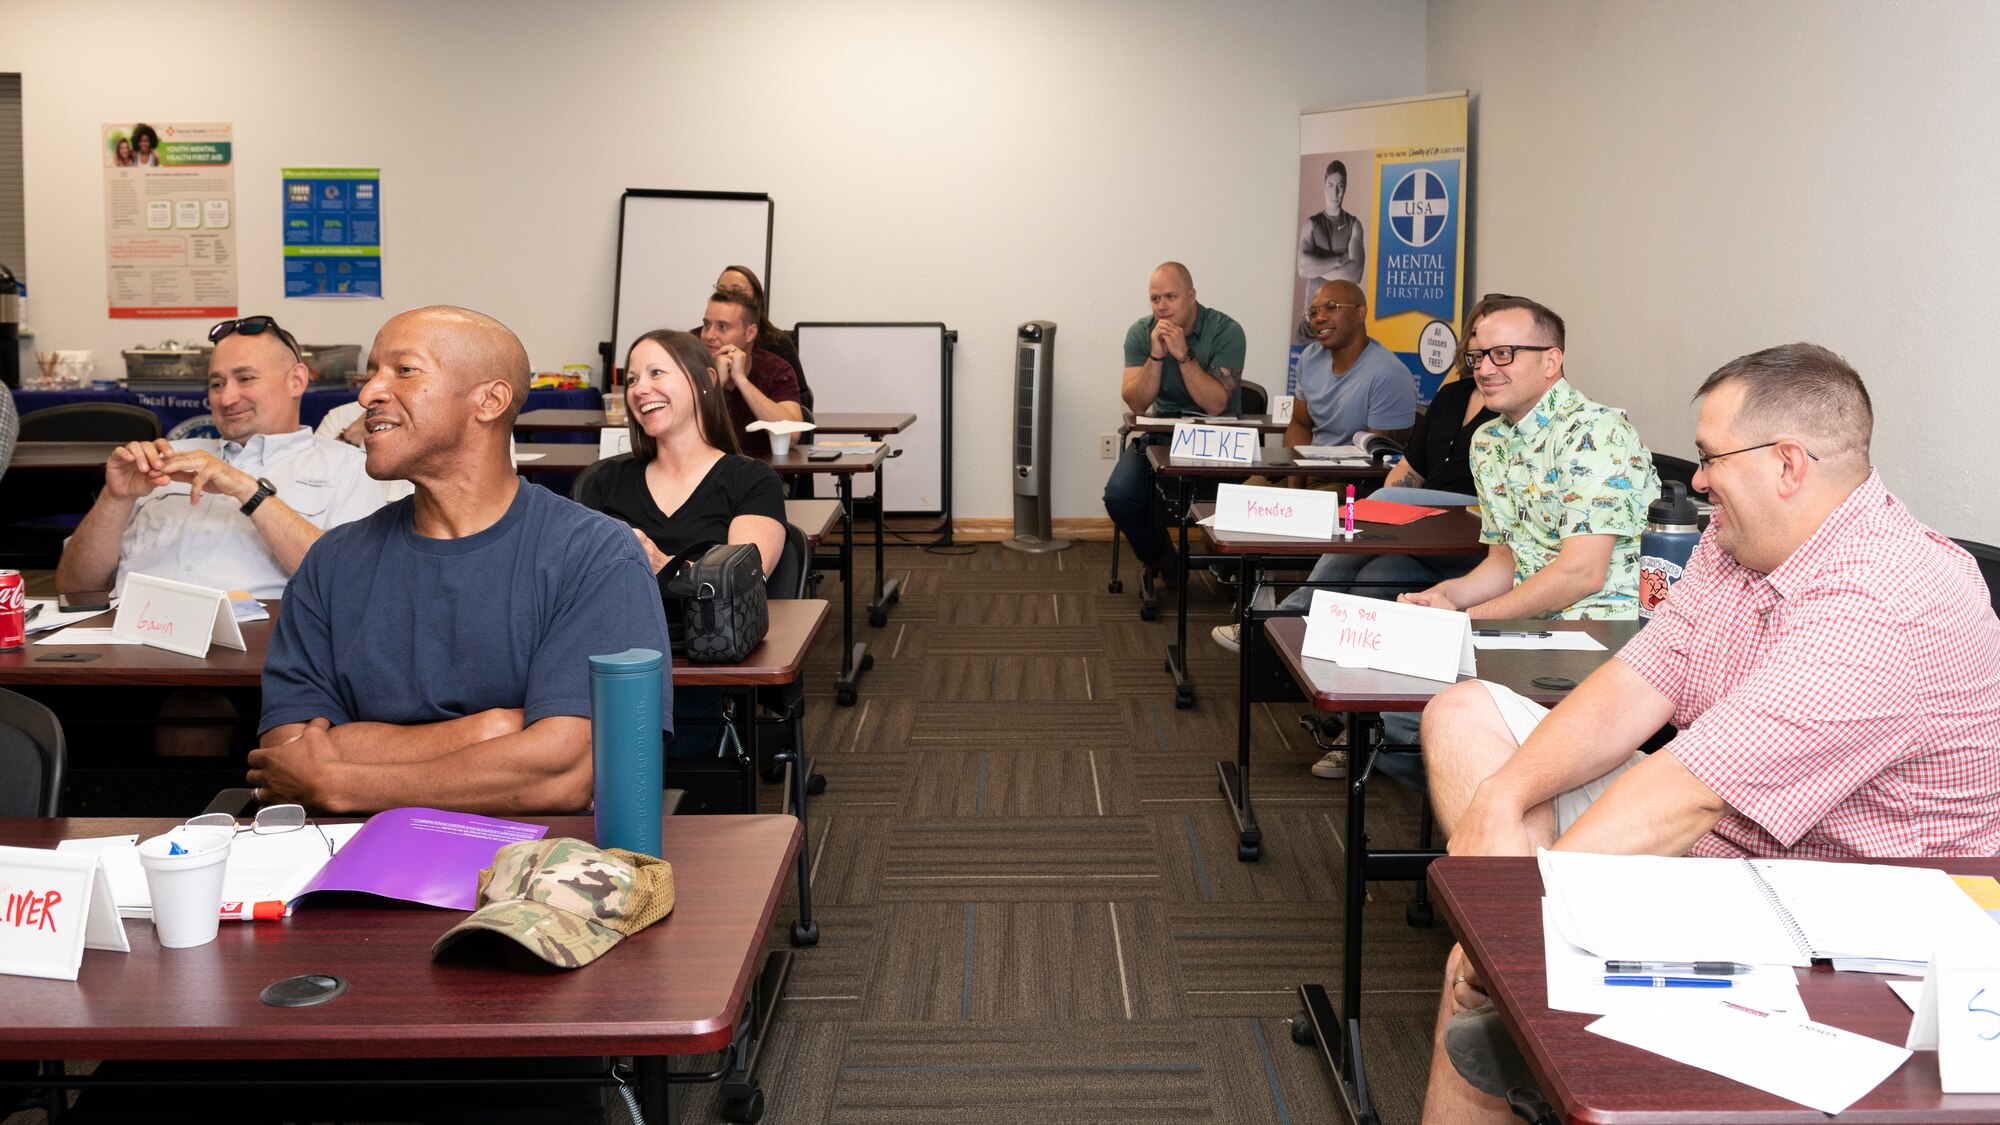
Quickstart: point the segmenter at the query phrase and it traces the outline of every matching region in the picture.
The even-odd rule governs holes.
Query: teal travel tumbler
[[[662,654],[654,649],[634,648],[621,653],[590,656],[590,666],[595,842],[600,847],[621,849],[662,858]]]

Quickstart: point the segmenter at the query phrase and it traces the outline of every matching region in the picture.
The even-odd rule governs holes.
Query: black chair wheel
[[[898,588],[891,591],[887,599],[889,604],[899,604],[902,589]]]
[[[855,688],[846,686],[836,687],[836,701],[838,705],[852,707],[857,701],[857,693]]]
[[[825,792],[827,785],[825,775],[814,773],[807,779],[806,791],[809,796],[817,796]]]
[[[1195,702],[1194,690],[1190,685],[1177,690],[1176,699],[1176,708],[1182,710],[1193,709]]]
[[[1141,620],[1150,622],[1158,619],[1158,611],[1156,607],[1150,607],[1142,604],[1140,615]]]
[[[764,1110],[763,1092],[759,1089],[751,1092],[747,1097],[726,1099],[723,1103],[722,1112],[726,1120],[744,1125],[752,1125],[761,1120]]]
[[[1305,1013],[1302,1012],[1293,1016],[1290,1021],[1290,1032],[1292,1040],[1297,1044],[1310,1046],[1316,1042],[1316,1037],[1311,1021]]]
[[[875,664],[874,654],[864,653],[861,659],[859,667],[864,672],[872,669]]]
[[[776,784],[782,780],[784,775],[782,766],[773,765],[760,768],[760,778],[766,783]]]
[[[816,946],[819,941],[819,929],[816,923],[811,922],[795,921],[791,928],[790,940],[792,945],[796,947],[807,947]]]
[[[1407,925],[1414,928],[1428,928],[1434,924],[1434,912],[1430,902],[1419,900],[1414,900],[1406,905],[1405,914]]]
[[[878,610],[871,610],[868,617],[869,624],[873,627],[877,628],[881,628],[885,626],[888,620],[885,612]]]
[[[1250,863],[1259,862],[1261,852],[1260,845],[1239,843],[1237,856],[1240,862]]]
[[[1114,579],[1107,584],[1107,591],[1112,594],[1118,594],[1123,592],[1123,585],[1122,580]]]

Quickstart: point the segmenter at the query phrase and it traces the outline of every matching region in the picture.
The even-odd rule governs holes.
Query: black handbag
[[[662,591],[681,601],[685,625],[681,635],[673,638],[673,649],[695,663],[738,663],[763,640],[768,628],[767,596],[760,553],[754,545],[699,543],[672,558],[663,572]]]

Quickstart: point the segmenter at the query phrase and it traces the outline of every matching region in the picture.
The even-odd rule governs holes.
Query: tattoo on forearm
[[[1217,367],[1211,371],[1212,377],[1232,396],[1240,383],[1240,371],[1224,367]]]

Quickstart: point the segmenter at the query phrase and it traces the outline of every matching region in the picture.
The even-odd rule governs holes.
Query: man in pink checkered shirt
[[[1539,846],[1609,853],[1782,857],[1993,855],[2000,850],[2000,626],[1975,562],[1947,539],[1920,524],[1885,488],[1868,463],[1873,408],[1859,377],[1841,357],[1814,344],[1793,344],[1739,357],[1710,376],[1699,390],[1697,490],[1707,491],[1718,509],[1684,573],[1647,627],[1551,712],[1498,687],[1473,680],[1442,692],[1423,715],[1424,748],[1434,807],[1453,854],[1526,855]],[[1488,1066],[1497,1021],[1480,1019],[1486,1000],[1460,950],[1450,956],[1424,1119],[1428,1123],[1510,1120],[1497,1092],[1515,1078]],[[1670,720],[1680,733],[1650,757],[1634,749]]]

